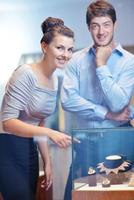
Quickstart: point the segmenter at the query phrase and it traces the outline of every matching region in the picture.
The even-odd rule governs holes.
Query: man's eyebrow
[[[112,21],[108,20],[102,23],[102,24],[111,22]],[[91,24],[100,24],[97,22],[91,22]]]
[[[111,21],[109,20],[104,22],[105,23],[109,23],[110,22],[111,24]]]

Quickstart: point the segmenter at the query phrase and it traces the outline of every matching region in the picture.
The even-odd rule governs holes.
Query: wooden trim
[[[37,189],[36,196],[36,200],[53,200],[53,190],[51,186],[50,189],[46,191],[45,188],[41,188],[41,183],[44,179],[44,176],[39,176],[38,180]]]
[[[72,200],[130,200],[134,199],[134,191],[72,191]]]
[[[2,194],[0,192],[0,200],[3,200]]]

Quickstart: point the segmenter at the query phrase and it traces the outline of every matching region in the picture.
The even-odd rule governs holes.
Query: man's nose
[[[99,29],[99,34],[103,34],[104,33],[104,29],[103,26],[100,26]]]

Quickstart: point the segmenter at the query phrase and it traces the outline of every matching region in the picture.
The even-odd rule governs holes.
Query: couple
[[[45,119],[54,112],[56,105],[57,91],[58,81],[55,72],[57,68],[63,68],[69,60],[69,65],[66,70],[61,93],[61,99],[63,108],[68,111],[74,113],[77,119],[77,123],[83,128],[115,127],[129,125],[129,119],[133,116],[129,104],[133,93],[134,81],[134,56],[123,49],[120,45],[115,43],[114,38],[114,34],[116,26],[116,13],[114,7],[106,1],[100,0],[90,4],[87,9],[86,18],[87,25],[93,39],[93,44],[91,48],[87,48],[75,53],[72,58],[74,43],[74,34],[72,30],[64,25],[63,20],[50,17],[45,20],[42,25],[43,36],[41,40],[41,48],[43,53],[43,57],[38,63],[26,64],[17,68],[14,72],[7,85],[2,105],[2,119],[4,131],[10,134],[1,134],[0,139],[0,189],[5,200],[12,200],[16,199],[23,200],[33,200],[35,195],[38,175],[38,157],[37,146],[41,154],[43,160],[46,179],[43,186],[47,189],[52,185],[52,174],[51,163],[47,141],[48,137],[61,148],[67,148],[71,143],[71,137],[63,133],[45,127]],[[16,183],[20,183],[16,189],[12,183],[12,179]],[[71,196],[67,197],[65,193],[65,198],[71,199]]]

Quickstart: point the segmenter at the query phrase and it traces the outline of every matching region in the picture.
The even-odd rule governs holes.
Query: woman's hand
[[[71,146],[72,141],[71,140],[71,136],[65,134],[57,131],[55,131],[51,132],[51,134],[49,136],[51,140],[55,143],[61,148],[67,148],[70,144]]]
[[[44,179],[41,183],[41,187],[44,188],[46,189],[44,190],[47,190],[51,187],[53,180],[52,167],[50,163],[48,164],[47,162],[44,167]]]

